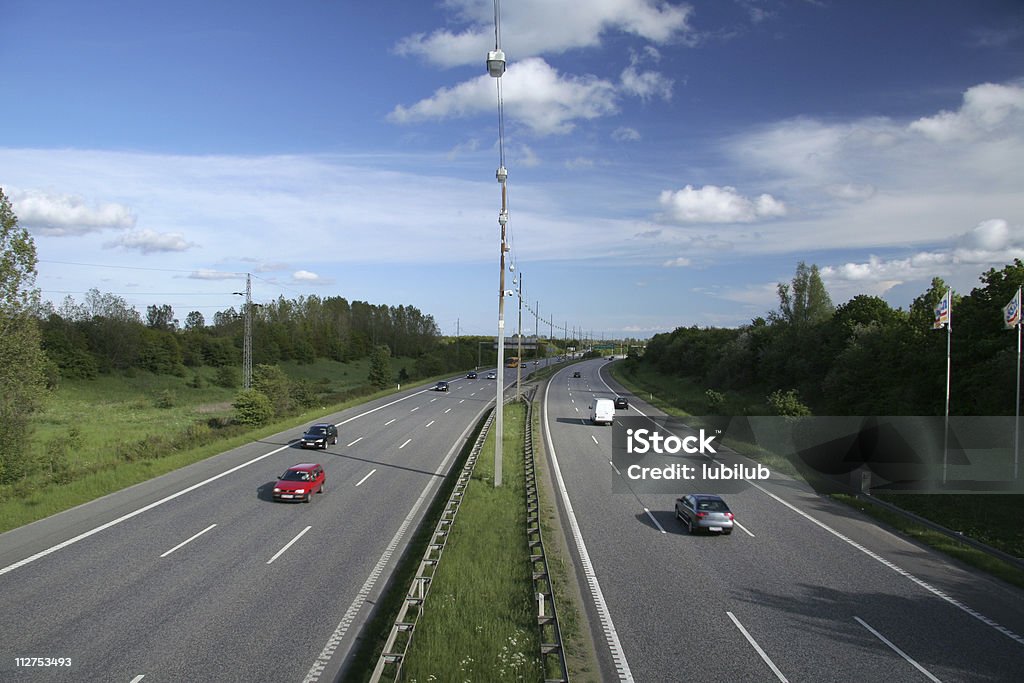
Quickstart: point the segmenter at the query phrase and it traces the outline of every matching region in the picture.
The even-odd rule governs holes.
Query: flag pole
[[[1014,463],[1014,480],[1018,480],[1019,466],[1019,439],[1021,392],[1021,326],[1021,322],[1019,319],[1016,325],[1018,334],[1017,345],[1017,369],[1015,415]],[[1021,299],[1021,287],[1019,287],[1017,295],[1018,311]]]

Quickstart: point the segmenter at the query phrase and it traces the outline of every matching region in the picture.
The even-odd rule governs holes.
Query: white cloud
[[[293,280],[299,281],[312,282],[320,280],[320,276],[316,273],[304,270],[297,270],[292,275]]]
[[[207,269],[200,269],[191,273],[188,277],[190,279],[217,281],[224,280],[236,280],[240,277],[241,273],[235,272],[230,272],[218,271]]]
[[[653,0],[606,0],[583,2],[576,0],[519,0],[501,7],[502,47],[510,60],[521,60],[545,54],[559,54],[574,49],[600,46],[604,34],[625,33],[658,44],[664,44],[683,38],[692,31],[687,22],[693,9],[688,5],[675,5]],[[472,65],[482,69],[487,51],[494,48],[493,5],[476,0],[447,0],[445,7],[454,12],[456,24],[465,28],[457,29],[441,29],[428,34],[420,33],[403,38],[396,47],[398,54],[421,57],[434,64],[445,67]]]
[[[149,229],[133,231],[122,235],[116,239],[106,243],[105,247],[119,247],[131,250],[135,250],[145,254],[165,252],[178,252],[185,251],[198,245],[185,239],[184,235],[180,232],[162,233]]]
[[[850,183],[831,184],[825,188],[826,193],[835,198],[850,201],[861,201],[869,199],[875,194],[876,188],[869,184],[861,185]]]
[[[635,128],[629,127],[619,127],[614,130],[611,135],[613,140],[620,142],[629,142],[641,140],[641,135]]]
[[[707,185],[699,189],[687,184],[683,189],[676,191],[663,191],[659,198],[660,203],[667,211],[667,219],[682,223],[747,223],[766,218],[772,218],[786,215],[787,209],[784,203],[767,194],[763,194],[753,199],[740,195],[734,187]]]
[[[686,267],[690,266],[692,262],[689,258],[683,257],[678,257],[664,262],[663,265],[665,267]]]
[[[19,224],[36,234],[58,237],[80,235],[111,229],[130,229],[135,226],[136,217],[130,209],[118,203],[89,204],[80,196],[35,190],[18,191],[12,190],[10,196],[12,207],[19,220]]]
[[[541,58],[531,58],[511,65],[502,79],[504,110],[507,119],[519,122],[538,135],[564,134],[573,130],[576,120],[597,118],[618,112],[616,88],[611,82],[593,77],[577,77],[562,75]],[[440,88],[432,96],[407,107],[399,105],[387,117],[393,122],[402,124],[428,120],[441,120],[495,113],[497,105],[496,89],[493,78],[486,74],[449,88]]]
[[[637,96],[644,100],[656,97],[666,100],[670,100],[672,96],[673,80],[658,72],[652,71],[640,71],[631,65],[622,71],[621,78],[622,88],[628,94]]]
[[[983,135],[990,134],[1005,126],[1013,126],[1018,134],[1024,118],[1024,88],[1019,86],[987,83],[969,88],[964,94],[961,108],[956,112],[944,111],[934,116],[921,118],[910,124],[910,130],[918,132],[935,141],[945,143],[956,141],[971,141]]]

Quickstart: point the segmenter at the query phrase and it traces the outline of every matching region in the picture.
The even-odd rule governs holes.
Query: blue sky
[[[512,256],[530,304],[555,322],[609,337],[646,336],[682,325],[738,326],[777,307],[776,283],[790,280],[799,261],[818,264],[836,305],[859,293],[876,294],[903,308],[937,276],[968,292],[984,271],[1024,256],[1024,8],[1018,0],[951,1],[721,0],[700,2],[520,0],[501,4],[501,45],[509,62],[502,83]],[[143,313],[149,304],[171,304],[181,321],[193,309],[207,316],[235,304],[250,271],[255,301],[316,295],[416,306],[433,315],[444,333],[493,334],[497,327],[499,162],[496,84],[483,67],[494,41],[493,0],[429,2],[261,2],[1,0],[0,59],[0,184],[36,241],[40,260],[37,286],[54,302],[96,288],[121,295]],[[508,332],[515,331],[516,300],[509,300]]]

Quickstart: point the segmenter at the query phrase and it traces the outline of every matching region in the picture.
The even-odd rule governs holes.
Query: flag
[[[945,326],[951,327],[951,315],[950,304],[951,290],[948,289],[946,293],[934,309],[935,320],[933,324],[933,329],[940,329]]]
[[[1011,329],[1021,324],[1021,290],[1019,287],[1017,292],[1007,305],[1003,309],[1004,324],[1007,329]]]

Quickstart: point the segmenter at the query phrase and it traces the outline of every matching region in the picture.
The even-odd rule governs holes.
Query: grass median
[[[543,680],[528,550],[525,540],[526,521],[523,458],[525,407],[514,403],[505,409],[502,488],[493,488],[494,428],[489,434],[432,581],[422,617],[418,621],[403,668],[403,681],[426,683],[430,681],[506,681]]]

